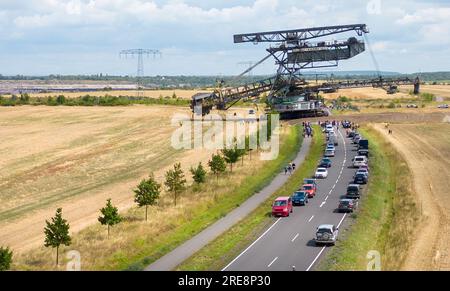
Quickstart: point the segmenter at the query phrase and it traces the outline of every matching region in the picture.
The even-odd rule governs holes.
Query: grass
[[[367,270],[368,261],[366,257],[369,251],[378,251],[381,255],[382,270],[399,270],[405,258],[406,252],[411,243],[411,233],[419,217],[417,206],[414,202],[412,190],[412,175],[406,163],[390,144],[378,133],[370,128],[363,128],[362,133],[370,140],[371,148],[371,178],[366,194],[361,203],[361,208],[359,212],[352,216],[353,223],[348,233],[345,234],[343,240],[331,251],[329,255],[319,266],[319,270],[346,271],[362,271]]]
[[[273,221],[270,211],[273,199],[280,196],[289,196],[299,188],[300,181],[312,175],[323,152],[324,148],[324,138],[322,134],[315,134],[309,154],[304,162],[288,181],[288,182],[279,189],[268,200],[240,222],[194,255],[179,266],[178,265],[177,270],[184,271],[213,271],[220,270],[224,267],[263,232]],[[315,132],[319,132],[318,126]]]
[[[106,240],[106,229],[98,225],[91,226],[74,236],[73,245],[69,248],[77,250],[82,254],[82,270],[140,270],[181,244],[224,216],[270,182],[276,174],[280,172],[283,166],[295,156],[302,142],[299,127],[285,127],[281,139],[280,155],[277,160],[264,162],[258,160],[251,163],[247,160],[243,166],[236,167],[233,173],[228,173],[217,180],[211,177],[207,184],[198,189],[191,188],[183,194],[177,207],[173,207],[171,195],[164,195],[158,206],[151,209],[148,223],[143,221],[143,210],[134,208],[123,214],[125,221],[112,229],[111,238]],[[53,253],[47,249],[41,248],[17,257],[14,269],[29,270],[53,269],[52,260]]]

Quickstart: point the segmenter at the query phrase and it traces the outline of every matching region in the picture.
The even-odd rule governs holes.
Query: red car
[[[316,189],[315,185],[309,184],[307,184],[303,186],[302,191],[303,191],[307,193],[308,193],[308,197],[310,198],[314,198],[316,195]]]
[[[289,197],[281,197],[277,199],[276,199],[272,207],[272,212],[273,216],[277,217],[280,216],[285,217],[289,217],[292,212],[293,214],[293,206],[292,199]]]

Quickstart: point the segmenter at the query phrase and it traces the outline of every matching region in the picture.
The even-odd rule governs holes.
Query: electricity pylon
[[[138,97],[142,97],[143,95],[143,84],[142,80],[144,76],[144,57],[150,57],[152,54],[153,58],[155,58],[162,55],[162,54],[159,50],[145,49],[131,49],[127,50],[122,50],[119,55],[121,57],[129,58],[128,57],[134,58],[136,55],[138,60],[137,69],[137,92]]]

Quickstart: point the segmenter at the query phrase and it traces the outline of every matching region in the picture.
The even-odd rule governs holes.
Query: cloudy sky
[[[163,53],[162,59],[149,59],[145,61],[145,75],[223,75],[237,74],[245,68],[236,63],[243,61],[256,61],[264,57],[266,44],[233,44],[233,34],[241,33],[357,23],[366,23],[370,28],[369,41],[382,71],[410,72],[450,70],[450,0],[280,0],[147,0],[0,0],[0,75],[93,74],[136,75],[136,60],[119,58],[118,52],[123,49],[138,48],[160,49]],[[369,52],[352,60],[341,63],[340,70],[374,70],[375,66]],[[256,75],[275,72],[274,61],[269,61],[255,71]]]

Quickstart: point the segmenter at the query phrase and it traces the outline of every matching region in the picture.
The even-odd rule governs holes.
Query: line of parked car
[[[305,206],[318,194],[318,185],[317,180],[322,179],[327,179],[329,169],[333,167],[333,162],[332,158],[336,156],[336,148],[339,144],[337,135],[335,131],[337,123],[324,123],[322,126],[327,139],[327,144],[323,158],[320,161],[314,178],[304,179],[303,184],[291,197],[280,197],[276,199],[272,206],[272,215],[276,217],[289,217],[293,212],[295,206]],[[341,123],[343,128],[347,130],[347,136],[357,148],[358,154],[352,160],[353,167],[357,169],[352,181],[348,186],[345,196],[339,201],[338,210],[340,212],[352,213],[357,209],[362,190],[361,186],[368,183],[370,172],[368,157],[369,157],[369,142],[365,139],[355,130],[349,130],[352,126],[351,122],[345,121]],[[318,227],[316,232],[315,241],[316,245],[335,245],[338,237],[339,231],[337,226],[330,224],[323,224]]]
[[[348,130],[352,128],[352,123],[348,121],[343,121],[341,124],[344,129],[347,129],[347,136],[357,148],[358,154],[352,160],[352,166],[358,169],[355,174],[352,182],[348,185],[346,193],[342,199],[340,199],[337,210],[338,212],[353,213],[357,209],[361,195],[361,186],[368,183],[370,169],[368,164],[369,150],[369,141],[365,139],[355,130]],[[335,156],[330,154],[333,150],[333,144],[329,142],[334,134],[334,132],[328,123],[325,128],[325,132],[327,135],[327,146],[324,157],[321,161],[315,175],[316,179],[326,179],[328,176],[328,169],[332,167],[332,160],[329,158]],[[338,239],[339,232],[339,228],[332,224],[323,224],[318,227],[314,238],[316,245],[335,245]]]

